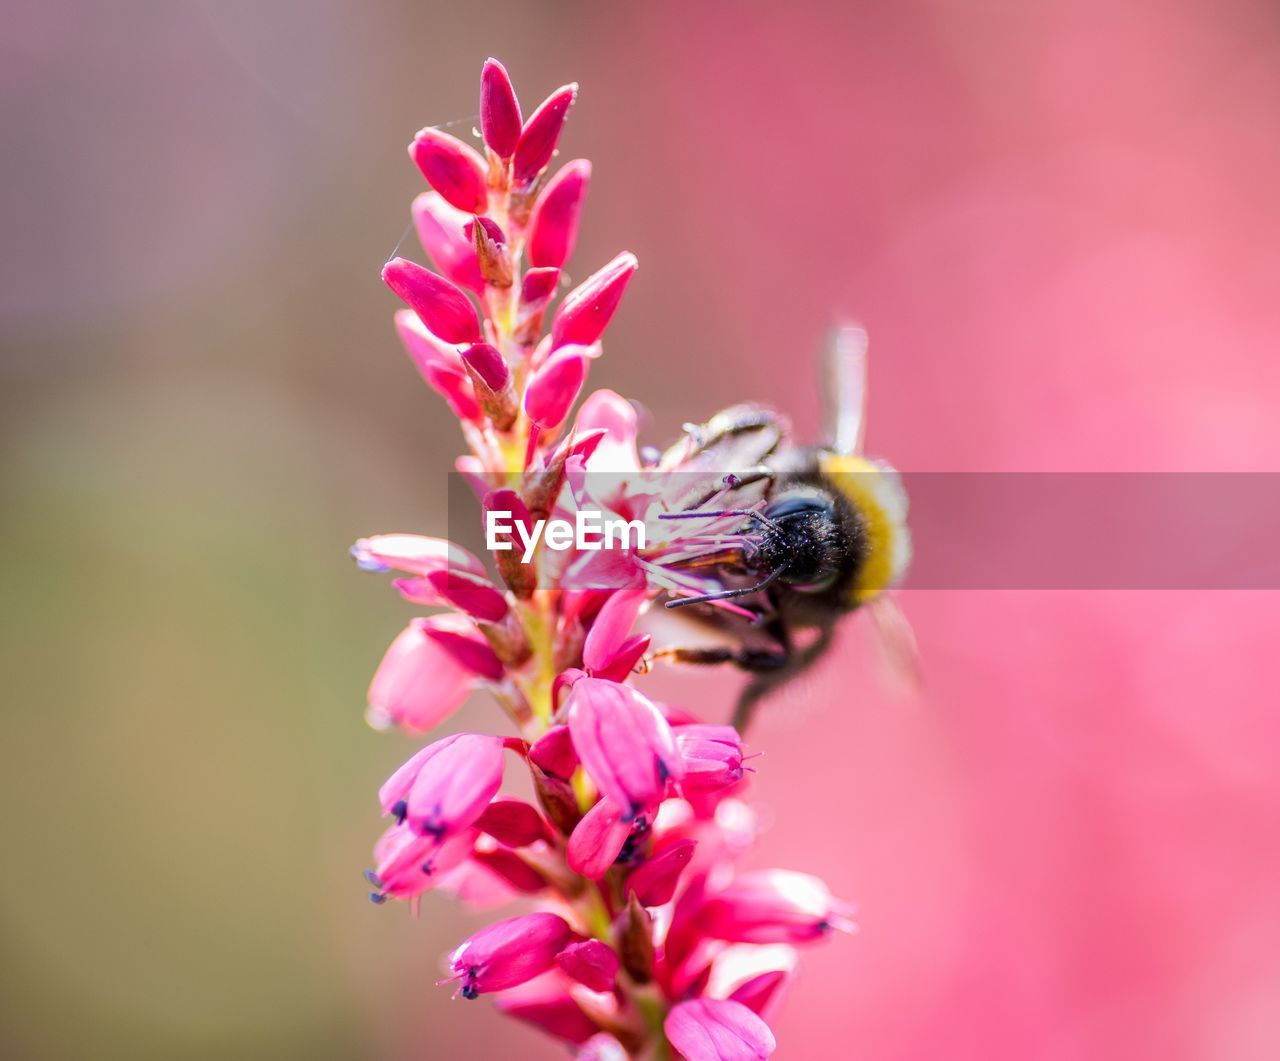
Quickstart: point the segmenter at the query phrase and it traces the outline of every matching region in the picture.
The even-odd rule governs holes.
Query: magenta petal
[[[498,681],[505,675],[505,668],[488,642],[467,617],[458,615],[439,615],[423,620],[414,620],[415,624],[458,665],[477,677],[492,681]]]
[[[640,467],[637,447],[638,417],[634,406],[620,395],[610,390],[600,390],[592,393],[582,402],[574,427],[580,434],[601,428],[606,434],[589,457],[589,470],[595,472],[636,472]]]
[[[460,734],[436,754],[422,762],[405,798],[405,815],[410,825],[419,831],[443,838],[471,825],[478,819],[498,791],[503,776],[503,743],[501,738],[478,734]]]
[[[525,309],[536,308],[550,300],[557,288],[560,276],[560,270],[556,268],[532,268],[527,271],[522,281],[521,300]]]
[[[556,962],[564,972],[577,981],[598,992],[610,991],[614,988],[620,965],[619,958],[612,948],[599,940],[591,939],[580,942],[572,943],[556,956]]]
[[[514,151],[520,136],[523,124],[519,104],[509,76],[504,66],[496,59],[488,58],[483,66],[481,83],[480,106],[481,129],[484,141],[491,150],[503,160],[509,159]]]
[[[509,609],[506,597],[488,579],[461,571],[439,570],[425,576],[431,587],[446,601],[476,619],[487,622],[497,622],[505,617]]]
[[[495,347],[486,343],[476,343],[462,351],[462,359],[471,367],[489,389],[496,393],[503,391],[510,378],[510,372],[503,357]]]
[[[408,355],[424,380],[443,397],[459,420],[475,422],[480,418],[480,409],[456,348],[443,342],[429,332],[413,310],[400,310],[394,315],[397,333]]]
[[[776,1039],[765,1021],[741,1003],[728,1000],[697,998],[676,1005],[665,1018],[664,1031],[672,1046],[688,1061],[750,1061],[771,1056],[776,1049]]]
[[[574,829],[568,841],[566,860],[571,870],[594,881],[602,878],[617,858],[631,833],[631,824],[623,819],[623,811],[608,799],[600,799],[583,817]]]
[[[623,252],[569,294],[559,306],[552,324],[552,348],[571,343],[582,344],[595,343],[604,332],[619,304],[626,287],[639,265],[635,256],[629,252]]]
[[[633,817],[646,805],[662,799],[668,779],[679,781],[684,769],[670,727],[656,707],[646,698],[632,688],[610,681],[588,677],[580,679],[573,687],[568,705],[568,721],[574,747],[593,782],[602,794]]]
[[[429,191],[417,196],[411,205],[411,213],[420,242],[438,271],[454,283],[479,295],[484,291],[485,283],[481,274],[474,243],[466,234],[466,227],[473,216],[457,210],[444,201],[437,192]]]
[[[433,188],[451,205],[459,210],[472,214],[485,213],[488,204],[487,173],[485,162],[474,149],[454,137],[435,129],[426,128],[419,131],[409,147],[409,154]]]
[[[400,298],[416,312],[424,325],[432,334],[449,343],[471,343],[481,340],[479,323],[475,308],[462,290],[452,283],[422,266],[403,258],[394,258],[383,267],[383,279]]]
[[[816,877],[788,870],[760,870],[741,874],[732,883],[709,896],[698,915],[703,933],[713,938],[742,943],[797,943],[814,941],[830,935],[833,930],[852,931],[851,907],[832,897],[826,885]]]
[[[548,838],[550,834],[545,821],[535,808],[522,800],[512,797],[499,797],[490,804],[476,821],[476,827],[509,847],[522,847]]]
[[[733,991],[730,998],[745,1005],[754,1012],[764,1016],[778,997],[781,990],[792,977],[791,970],[779,969],[765,972],[753,977],[742,984]]]
[[[576,1044],[585,1043],[596,1034],[596,1026],[577,1004],[568,991],[571,981],[556,969],[514,988],[505,991],[495,999],[495,1007],[505,1014],[527,1023],[557,1038]]]
[[[610,595],[593,622],[584,642],[582,656],[585,667],[591,672],[601,671],[612,661],[630,633],[632,627],[647,597],[646,590],[618,590]]]
[[[659,906],[671,901],[682,873],[691,860],[696,844],[693,840],[686,839],[674,842],[649,859],[632,872],[626,883],[627,890],[634,893],[643,906]]]
[[[528,185],[534,181],[551,160],[570,107],[576,97],[578,85],[570,84],[557,89],[541,104],[524,125],[512,158],[512,172],[516,185]]]
[[[498,922],[479,931],[458,947],[450,956],[451,968],[460,980],[460,994],[472,999],[481,993],[503,990],[526,982],[554,965],[556,954],[562,950],[570,938],[570,926],[556,914],[540,912],[523,915]]]
[[[368,688],[369,722],[379,728],[394,724],[415,732],[427,731],[448,718],[465,700],[476,679],[476,673],[434,639],[425,624],[433,622],[437,625],[452,617],[440,616],[430,620],[413,622],[397,636],[382,659]]]
[[[553,726],[529,748],[529,758],[537,766],[546,773],[565,780],[569,779],[579,764],[567,726]]]
[[[682,783],[686,791],[716,791],[736,784],[743,777],[743,757],[741,741],[736,730],[730,726],[696,724],[677,726],[673,731],[685,765],[685,775]]]
[[[572,253],[576,241],[582,208],[585,201],[591,173],[590,161],[578,159],[566,164],[548,183],[536,200],[529,224],[526,246],[530,262],[536,267],[562,267]]]
[[[403,900],[412,898],[434,887],[446,873],[463,862],[471,854],[476,834],[469,830],[444,840],[419,834],[406,824],[392,825],[379,840],[374,850],[376,884],[379,890],[377,895]]]

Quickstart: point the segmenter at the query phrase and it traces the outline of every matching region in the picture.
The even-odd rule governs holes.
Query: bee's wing
[[[871,618],[877,649],[891,680],[904,691],[917,692],[922,685],[922,673],[917,642],[910,622],[890,594],[881,594],[865,606]]]
[[[826,442],[838,455],[853,455],[861,453],[865,423],[868,337],[865,329],[855,324],[843,324],[833,330],[824,352],[824,363],[826,411]]]

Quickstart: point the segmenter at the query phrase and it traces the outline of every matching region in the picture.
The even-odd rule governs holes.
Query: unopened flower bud
[[[621,963],[633,980],[642,985],[652,980],[654,962],[653,919],[632,893],[622,915],[618,938]]]
[[[497,991],[516,986],[534,978],[554,965],[556,956],[570,939],[570,926],[556,914],[538,912],[503,920],[481,930],[467,940],[450,955],[450,966],[460,984],[459,993],[465,998],[474,998],[483,993]]]
[[[505,617],[509,609],[505,596],[486,578],[462,571],[438,570],[426,576],[427,581],[442,599],[475,619],[495,624]]]
[[[410,155],[432,187],[451,205],[470,214],[481,214],[487,210],[488,200],[485,162],[476,151],[458,139],[435,129],[427,128],[419,131],[409,148]]]
[[[515,797],[499,797],[491,802],[476,822],[476,827],[508,847],[522,847],[550,837],[547,827],[541,815],[529,804]]]
[[[433,335],[448,343],[463,343],[479,341],[481,337],[478,319],[475,308],[462,290],[446,279],[415,263],[402,258],[394,258],[383,267],[383,279],[400,298],[416,312],[424,325]]]
[[[551,430],[563,423],[577,398],[586,379],[588,363],[598,354],[598,348],[574,344],[563,346],[555,351],[535,372],[525,391],[524,404],[526,415],[541,428]]]
[[[696,844],[694,840],[684,839],[672,843],[636,868],[627,879],[626,888],[645,906],[661,906],[670,901],[674,894],[682,873],[691,860]]]
[[[520,550],[514,548],[496,551],[494,556],[499,572],[507,586],[518,599],[527,600],[536,588],[536,566],[522,562]],[[514,490],[502,489],[488,492],[483,499],[483,508],[487,519],[490,512],[509,512],[513,527],[522,523],[527,533],[531,533],[534,522],[523,500]],[[512,530],[518,536],[518,530]]]
[[[581,213],[586,196],[591,173],[590,161],[580,159],[568,163],[549,182],[536,199],[530,219],[526,245],[530,262],[537,267],[562,267],[572,253],[576,241]]]
[[[628,283],[638,267],[637,259],[629,252],[623,252],[567,295],[557,310],[552,326],[552,347],[557,348],[567,344],[593,344],[601,337],[617,308]]]
[[[489,58],[485,62],[482,72],[480,104],[481,131],[485,143],[497,156],[505,161],[512,156],[520,136],[523,124],[518,100],[506,69],[497,59]]]
[[[445,201],[437,192],[429,191],[418,195],[411,205],[411,214],[419,240],[438,271],[451,282],[478,295],[483,293],[485,282],[480,270],[473,241],[465,232],[471,216],[458,210]]]
[[[502,230],[491,218],[477,217],[473,222],[469,223],[466,230],[472,240],[481,273],[487,283],[498,288],[509,288],[512,283],[512,262],[505,235]]]
[[[570,107],[575,100],[578,87],[576,83],[561,87],[551,94],[525,122],[512,158],[512,175],[516,185],[527,186],[533,183],[549,163],[554,153]]]

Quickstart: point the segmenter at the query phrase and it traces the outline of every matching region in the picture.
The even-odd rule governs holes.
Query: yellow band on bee
[[[848,592],[848,602],[853,605],[866,603],[897,581],[905,569],[910,550],[909,533],[905,524],[906,498],[897,473],[892,469],[859,456],[823,452],[819,456],[820,471],[856,510],[862,520],[867,541],[866,557]]]

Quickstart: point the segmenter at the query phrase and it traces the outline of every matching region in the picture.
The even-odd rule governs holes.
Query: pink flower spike
[[[623,820],[623,810],[606,798],[600,800],[585,814],[572,831],[567,845],[566,862],[575,873],[593,880],[601,879],[617,859],[632,832],[631,823]]]
[[[524,408],[529,419],[543,429],[552,430],[564,422],[585,381],[589,361],[597,355],[598,348],[570,345],[557,349],[535,373],[527,386],[524,397]]]
[[[611,947],[594,938],[580,942],[572,943],[556,956],[556,962],[564,972],[577,981],[598,992],[613,991],[620,966],[618,957]]]
[[[691,859],[697,843],[689,838],[674,842],[636,868],[627,879],[626,890],[634,894],[643,906],[662,906],[672,899],[681,875]]]
[[[482,70],[480,105],[481,128],[484,142],[498,157],[505,161],[511,158],[520,136],[523,122],[518,101],[509,76],[503,64],[491,57],[486,60]]]
[[[741,740],[733,726],[715,725],[683,725],[674,728],[675,739],[685,764],[685,774],[682,784],[686,790],[701,791],[715,791],[735,785],[743,777],[743,758]]]
[[[458,947],[450,956],[450,966],[456,979],[460,981],[459,992],[464,998],[473,999],[482,993],[498,991],[525,983],[553,966],[557,955],[565,946],[571,935],[569,925],[556,914],[538,912],[503,920],[482,929]]]
[[[409,823],[417,832],[443,839],[472,825],[488,806],[500,786],[503,772],[503,744],[501,738],[478,734],[458,734],[435,743],[412,758],[385,783],[379,794],[384,810]]]
[[[448,204],[435,191],[427,191],[415,198],[411,207],[411,213],[420,242],[438,271],[452,282],[479,295],[483,293],[485,285],[472,239],[466,233],[466,226],[473,216],[457,210]]]
[[[434,572],[426,576],[427,581],[442,599],[475,619],[486,622],[498,622],[506,616],[509,609],[506,598],[488,579],[465,572],[443,570]]]
[[[684,768],[671,729],[656,707],[646,697],[627,686],[586,676],[573,685],[567,706],[568,722],[574,747],[591,779],[602,794],[623,810],[629,821],[646,806],[662,800],[669,780],[680,781]]]
[[[483,214],[488,208],[487,169],[484,161],[474,149],[454,137],[435,129],[425,128],[417,133],[409,148],[409,154],[431,186],[451,205],[459,210],[472,214]]]
[[[402,258],[394,258],[383,267],[383,279],[400,298],[416,312],[424,325],[432,334],[449,343],[461,344],[480,341],[481,337],[478,319],[475,308],[462,290],[449,281],[418,264]]]
[[[372,571],[396,570],[423,576],[442,570],[451,570],[483,576],[485,568],[479,559],[467,550],[445,539],[409,534],[384,534],[358,539],[351,548],[350,553],[362,569]]]
[[[530,760],[547,774],[566,780],[570,778],[579,764],[567,726],[553,726],[531,746],[529,753]]]
[[[530,262],[537,267],[562,267],[570,256],[576,242],[581,212],[586,196],[591,173],[590,161],[578,159],[566,164],[548,183],[535,202],[529,225],[526,245]]]
[[[582,654],[583,662],[589,672],[597,673],[606,669],[615,658],[628,637],[637,617],[647,598],[647,590],[619,590],[612,593],[601,608],[585,638]]]
[[[517,186],[527,186],[533,183],[550,162],[555,150],[570,107],[576,98],[578,87],[576,83],[558,88],[541,104],[524,125],[512,157],[512,170],[514,182]]]
[[[776,1039],[763,1019],[738,1001],[697,998],[679,1004],[672,1008],[664,1021],[664,1030],[670,1043],[686,1061],[751,1061],[771,1056],[776,1049]]]
[[[853,931],[850,906],[833,898],[824,883],[816,877],[788,870],[760,870],[742,874],[728,886],[709,896],[699,914],[702,931],[711,938],[744,943],[803,943],[825,938],[834,930]]]
[[[375,869],[368,877],[378,890],[369,895],[374,902],[381,902],[388,898],[404,900],[413,898],[434,887],[443,875],[462,863],[471,854],[475,839],[475,831],[467,830],[440,843],[436,837],[419,834],[406,824],[396,823],[385,832],[374,848]]]
[[[476,827],[508,847],[518,848],[549,838],[550,834],[545,821],[535,808],[517,798],[501,796],[492,801],[476,821]]]
[[[557,348],[569,343],[592,344],[601,337],[617,308],[628,283],[638,267],[637,259],[629,252],[623,252],[567,295],[555,314],[552,326],[552,347]]]
[[[539,308],[552,298],[559,282],[560,272],[559,268],[532,268],[527,271],[522,281],[521,300],[524,309]]]
[[[395,724],[412,732],[423,732],[443,722],[463,703],[480,676],[494,681],[502,676],[503,668],[488,644],[469,621],[462,616],[442,615],[414,621],[393,641],[375,673],[368,690],[368,721],[377,729]]]

